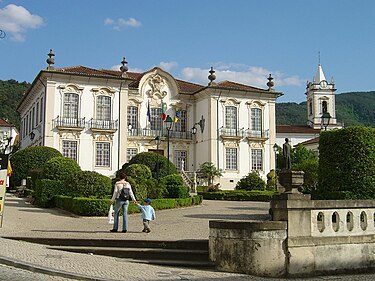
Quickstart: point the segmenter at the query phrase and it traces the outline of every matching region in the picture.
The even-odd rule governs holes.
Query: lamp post
[[[205,126],[205,120],[202,114],[201,120],[199,122],[195,123],[192,129],[191,128],[191,133],[195,135],[197,133],[197,129],[195,125],[199,125],[201,130],[202,135],[203,134]]]
[[[172,128],[173,122],[172,117],[171,119],[170,115],[167,115],[167,116],[164,122],[166,123],[167,135],[167,146],[168,162],[168,175],[169,173],[169,169],[170,169],[169,165],[170,159],[170,132]]]
[[[161,140],[159,136],[156,136],[155,138],[155,142],[157,146],[157,159],[156,170],[157,182],[159,182],[159,155],[158,157],[159,153],[159,145],[161,144]]]
[[[329,112],[324,112],[321,117],[321,121],[325,131],[326,131],[326,129],[329,124],[331,117]]]

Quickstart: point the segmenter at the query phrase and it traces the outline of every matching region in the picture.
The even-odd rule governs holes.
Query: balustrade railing
[[[256,138],[268,139],[269,137],[269,130],[262,131],[260,130],[254,130],[249,129],[245,130],[245,137],[257,139]]]
[[[219,129],[219,131],[220,135],[224,137],[243,137],[243,129],[240,129],[224,128],[225,127]]]
[[[85,126],[85,118],[79,118],[65,117],[57,116],[54,120],[53,118],[53,123],[55,127],[61,127],[78,128],[84,128]]]
[[[161,130],[146,129],[138,128],[131,128],[133,129],[128,129],[128,136],[142,136],[153,137],[157,136],[162,137],[167,137],[168,133],[167,129]],[[191,140],[192,138],[192,133],[190,132],[183,132],[171,130],[170,133],[170,138],[181,139]]]
[[[118,121],[116,120],[105,120],[95,119],[91,119],[90,121],[89,119],[88,125],[90,129],[103,130],[117,130],[118,128]]]

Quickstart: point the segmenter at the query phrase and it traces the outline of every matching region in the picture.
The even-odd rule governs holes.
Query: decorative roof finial
[[[46,61],[48,64],[47,70],[52,70],[54,69],[53,64],[55,64],[55,60],[54,58],[55,54],[51,51],[53,50],[51,48],[50,51],[48,55],[49,57]]]
[[[274,82],[272,80],[274,79],[270,73],[268,78],[267,78],[269,81],[267,83],[268,88],[269,86],[268,91],[273,91],[275,90],[271,88],[274,86]]]
[[[214,72],[213,68],[212,66],[209,72],[210,74],[208,77],[208,79],[211,81],[207,84],[210,86],[214,84],[214,82],[212,82],[216,79],[215,70]]]
[[[125,59],[125,57],[124,56],[122,62],[121,60],[122,67],[121,65],[120,70],[122,73],[122,77],[125,77],[126,75],[126,73],[128,70],[127,62],[128,63]]]

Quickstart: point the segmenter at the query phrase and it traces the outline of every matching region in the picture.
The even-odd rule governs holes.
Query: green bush
[[[56,195],[62,194],[63,190],[63,182],[56,180],[42,179],[40,180],[36,180],[35,185],[35,191],[33,195],[35,200],[34,204],[40,207],[54,207],[53,197]]]
[[[276,183],[277,177],[276,172],[273,168],[267,175],[267,180],[266,189],[269,190],[276,190]]]
[[[164,184],[160,183],[160,182],[158,183],[155,179],[151,179],[150,181],[149,179],[149,183],[147,186],[147,197],[150,198],[158,199],[166,197],[168,194],[168,192]]]
[[[326,194],[338,192],[339,194],[344,192],[357,199],[375,199],[375,129],[363,127],[348,127],[348,128],[337,130],[325,131],[320,134],[319,149],[319,174],[317,194]]]
[[[226,190],[228,191],[208,192],[199,192],[198,195],[202,195],[203,199],[212,200],[217,200],[240,201],[256,201],[267,202],[271,201],[273,196],[277,194],[279,194],[275,191],[270,191],[266,190],[264,191],[254,190],[250,191],[240,190]]]
[[[43,167],[44,173],[43,177],[46,179],[57,180],[64,181],[71,176],[81,171],[80,167],[76,161],[70,158],[61,156],[59,157],[55,157],[49,160],[45,163]]]
[[[109,199],[80,198],[74,198],[67,196],[55,196],[55,201],[56,207],[66,210],[78,215],[87,216],[107,216],[109,208]],[[155,210],[169,209],[174,208],[183,207],[202,204],[203,197],[198,195],[193,197],[186,198],[170,199],[156,199],[152,200],[152,205]],[[129,204],[128,212],[129,214],[136,213],[140,212],[139,208],[133,204]]]
[[[91,171],[80,171],[74,174],[67,178],[65,182],[66,189],[64,193],[60,193],[63,195],[66,195],[74,197],[88,197],[103,198],[107,195],[111,194],[112,186],[111,179],[105,176],[95,172]]]
[[[252,171],[254,172],[250,172],[248,175],[243,177],[237,184],[235,188],[237,190],[265,190],[266,186],[266,184],[265,182],[259,175],[256,171]]]
[[[183,180],[181,176],[177,174],[172,174],[174,175],[169,175],[161,179],[161,184],[164,185],[168,193],[168,197],[171,198],[185,198],[189,197],[189,190],[187,186],[184,186]]]
[[[157,179],[157,175],[159,175],[159,178],[159,179],[164,177],[170,174],[176,174],[178,173],[176,168],[174,164],[171,162],[165,157],[156,153],[150,152],[143,152],[134,156],[129,162],[124,164],[122,167],[123,170],[126,170],[127,167],[133,164],[142,164],[147,166],[150,168],[152,175],[153,178]],[[159,174],[157,173],[157,163],[159,166]],[[169,172],[168,170],[169,167]]]
[[[134,164],[127,166],[124,172],[127,176],[127,181],[131,184],[132,188],[133,191],[137,199],[138,200],[147,198],[147,188],[150,184],[154,184],[150,180],[152,179],[152,175],[150,170],[148,166],[141,164]]]
[[[34,147],[28,147],[24,149],[18,151],[11,156],[10,160],[12,167],[13,171],[12,180],[12,186],[17,186],[21,185],[22,179],[26,179],[30,174],[30,171],[42,167],[49,159],[63,155],[57,150],[53,148],[49,147],[39,146]]]

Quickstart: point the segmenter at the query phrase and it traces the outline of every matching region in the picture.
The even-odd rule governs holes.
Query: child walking
[[[144,205],[137,203],[136,204],[139,208],[141,210],[142,214],[143,223],[144,227],[142,231],[143,232],[149,233],[151,231],[149,225],[150,220],[154,220],[155,218],[155,213],[154,208],[150,205],[151,203],[151,199],[147,198]]]

